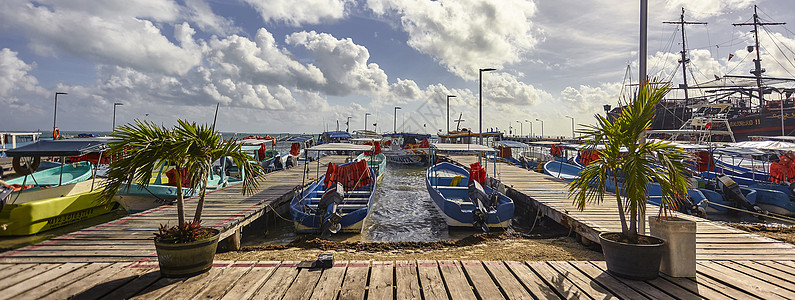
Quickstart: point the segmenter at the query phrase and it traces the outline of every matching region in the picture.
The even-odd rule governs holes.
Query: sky
[[[180,119],[211,124],[218,103],[217,129],[225,132],[314,133],[345,128],[349,116],[351,130],[366,129],[382,132],[405,131],[434,133],[447,127],[447,95],[454,95],[449,104],[451,129],[462,118],[461,126],[478,130],[479,87],[482,83],[482,127],[524,135],[571,136],[573,119],[576,127],[594,123],[594,114],[603,113],[603,104],[616,105],[630,82],[638,82],[639,1],[591,0],[522,1],[514,0],[188,0],[174,1],[152,0],[101,1],[79,0],[2,0],[0,8],[0,131],[48,131],[52,128],[55,92],[65,92],[57,98],[57,126],[63,131],[110,131],[116,102],[116,125],[145,120],[168,126]],[[662,22],[678,20],[684,6],[686,21],[709,23],[686,26],[690,85],[727,74],[748,75],[754,54],[745,47],[752,44],[751,27],[731,25],[750,21],[756,4],[764,22],[784,22],[788,24],[766,26],[760,36],[762,60],[768,76],[795,77],[795,16],[791,0],[649,0],[648,43],[648,74],[677,86],[683,80],[678,65],[681,36],[678,26]]]

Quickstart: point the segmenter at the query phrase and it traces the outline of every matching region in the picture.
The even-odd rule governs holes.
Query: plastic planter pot
[[[161,274],[165,277],[186,277],[196,275],[207,271],[212,267],[214,255],[217,247],[220,232],[214,228],[215,236],[189,243],[183,243],[179,244],[155,242]]]
[[[606,232],[599,235],[601,245],[607,266],[608,271],[612,274],[625,278],[636,280],[650,280],[658,277],[659,273],[663,247],[665,243],[662,239],[650,236],[640,235],[650,239],[656,243],[650,244],[631,244],[615,241],[606,237],[615,234],[621,234],[616,232]]]

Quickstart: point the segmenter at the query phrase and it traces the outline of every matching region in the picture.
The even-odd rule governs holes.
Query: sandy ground
[[[342,242],[317,239],[295,241],[285,246],[274,245],[245,247],[240,251],[234,251],[217,253],[215,259],[220,260],[316,260],[318,255],[330,253],[334,255],[335,260],[368,260],[381,261],[404,260],[499,260],[524,261],[571,260],[603,260],[602,253],[586,248],[571,237],[539,238],[527,238],[523,234],[495,233],[491,234],[476,234],[457,241],[417,242]]]
[[[795,227],[792,225],[770,224],[730,224],[732,227],[764,236],[789,243],[791,244],[795,244]]]

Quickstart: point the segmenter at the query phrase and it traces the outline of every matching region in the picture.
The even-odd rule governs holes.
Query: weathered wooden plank
[[[572,299],[574,298],[585,299],[589,298],[586,294],[564,276],[559,273],[545,262],[527,262],[527,265],[538,274],[538,276],[548,283],[551,288],[555,289],[557,293],[565,299]]]
[[[515,275],[523,286],[535,297],[541,299],[556,299],[560,297],[536,274],[528,266],[523,263],[514,261],[506,261],[505,263],[508,267]]]
[[[344,280],[341,289],[339,299],[364,299],[367,280],[370,265],[370,261],[350,261],[348,264]]]
[[[99,299],[104,296],[121,287],[146,273],[156,273],[150,268],[130,268],[126,266],[130,264],[128,262],[118,263],[122,266],[116,273],[109,276],[102,277],[99,273],[96,277],[92,276],[73,283],[64,289],[72,300],[78,300]],[[79,290],[82,289],[82,291],[71,293],[67,292],[70,290]],[[98,281],[94,283],[89,283],[96,278]],[[65,298],[55,297],[57,299],[63,299]],[[55,293],[50,296],[57,296]]]
[[[773,261],[753,261],[753,263],[760,265],[764,267],[767,267],[766,271],[771,270],[771,269],[776,271],[781,272],[781,278],[791,278],[795,277],[795,268],[790,267]]]
[[[322,269],[316,268],[309,269],[305,268],[300,270],[298,275],[291,286],[289,288],[282,299],[288,300],[299,299],[309,299],[312,294],[313,290],[322,274]]]
[[[314,288],[311,298],[314,299],[327,300],[336,299],[339,294],[346,271],[348,263],[347,261],[336,261],[332,268],[323,270],[323,273],[320,278],[318,284]]]
[[[20,299],[40,299],[44,298],[57,299],[64,299],[81,291],[88,288],[99,281],[114,274],[120,270],[126,263],[118,263],[114,264],[108,263],[91,263],[78,268],[71,272],[42,284],[17,296]],[[77,282],[83,283],[76,286]]]
[[[530,294],[512,273],[508,269],[503,262],[497,261],[485,261],[483,263],[487,269],[491,274],[505,294],[510,299],[533,299]]]
[[[182,282],[187,278],[168,278],[162,277],[150,285],[130,299],[142,299],[140,300],[149,299],[156,299],[166,294],[171,290],[175,288]]]
[[[222,273],[213,280],[207,283],[201,291],[193,297],[195,299],[221,299],[226,293],[234,284],[236,282],[251,269],[256,262],[254,261],[238,261],[230,263],[230,265],[221,269]]]
[[[702,262],[697,262],[697,270],[701,273],[734,286],[749,294],[767,299],[788,299],[787,295],[793,294],[781,288],[759,280],[755,280],[747,275],[725,266],[721,265],[716,262]]]
[[[394,264],[391,260],[387,262],[373,262],[371,267],[369,285],[367,299],[394,299],[394,290],[393,286],[394,270]]]
[[[0,294],[0,299],[7,299],[14,298],[18,295],[38,286],[42,285],[76,269],[85,265],[84,263],[68,263],[64,264],[58,265],[53,268],[47,268],[46,272],[34,273],[35,275],[13,285],[3,288]]]
[[[231,286],[222,299],[234,300],[245,299],[250,299],[262,286],[272,275],[280,264],[280,262],[272,261],[262,261],[254,264],[249,271]]]
[[[612,277],[629,286],[634,289],[634,290],[651,299],[675,299],[651,285],[644,281],[630,280],[622,278],[617,276]],[[592,261],[591,263],[606,274],[610,274],[607,270],[606,265],[604,261]]]
[[[417,300],[421,299],[421,294],[416,262],[402,261],[395,261],[396,289],[396,299],[412,299]]]
[[[461,263],[466,273],[469,277],[476,292],[480,299],[505,299],[504,295],[502,294],[494,281],[488,273],[482,263],[478,261],[462,261]]]
[[[440,271],[450,295],[451,299],[476,299],[475,295],[458,261],[447,260],[449,261],[438,261]]]
[[[552,268],[556,270],[574,284],[591,297],[597,299],[616,299],[618,298],[609,291],[578,270],[578,269],[566,262],[555,261],[547,262]]]
[[[436,261],[423,260],[417,261],[418,271],[418,275],[420,279],[420,284],[424,299],[428,300],[433,299],[448,299],[447,292]]]
[[[11,265],[3,270],[0,270],[0,290],[17,283],[28,278],[36,275],[49,269],[53,268],[58,265],[41,265],[29,263],[25,263],[21,264],[15,264]]]
[[[768,284],[775,285],[777,289],[782,289],[777,294],[795,299],[795,283],[792,282],[795,276],[784,276],[785,273],[772,268],[767,267],[747,261],[743,262],[737,262],[724,261],[717,264],[742,272],[755,279],[761,280]]]
[[[258,298],[261,297],[265,299],[281,299],[287,290],[291,285],[299,272],[297,266],[299,262],[297,261],[286,261],[281,263],[270,277],[260,289],[257,294]]]
[[[213,266],[209,271],[190,277],[179,283],[177,286],[161,296],[162,299],[174,299],[181,298],[190,299],[195,298],[194,296],[210,283],[216,280],[221,273],[231,264],[231,262],[215,261]]]
[[[643,299],[645,297],[627,285],[621,282],[608,273],[597,268],[589,262],[576,262],[569,262],[580,271],[587,275],[590,278],[608,289],[617,296],[624,299]]]

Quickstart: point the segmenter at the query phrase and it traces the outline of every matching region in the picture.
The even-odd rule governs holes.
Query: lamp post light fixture
[[[350,126],[350,119],[353,117],[349,116],[347,117],[346,126],[346,132],[348,132],[349,134],[350,130],[349,132]]]
[[[523,120],[526,122],[530,125],[530,136],[527,137],[531,137],[533,134],[533,128],[532,124],[533,124],[532,122],[528,120]]]
[[[523,134],[523,125],[521,121],[517,120],[516,122],[520,124],[520,136],[524,135]]]
[[[371,113],[367,113],[365,114],[364,125],[364,129],[366,132],[367,128],[367,116],[370,115],[371,115]]]
[[[122,103],[118,103],[118,102],[113,104],[113,114],[112,131],[116,130],[115,129],[115,125],[116,113],[116,107],[124,104]]]
[[[56,92],[55,94],[54,103],[54,107],[53,126],[53,133],[55,132],[56,126],[57,107],[57,102],[59,94],[60,95],[67,95],[67,93],[65,92]],[[55,136],[54,138],[56,138]]]
[[[396,113],[398,109],[403,109],[400,107],[396,107],[398,106],[394,107],[394,116],[393,129],[394,133],[397,133],[396,128]]]
[[[576,138],[575,137],[575,121],[574,117],[572,117],[568,115],[564,116],[571,119],[572,131],[572,139]]]
[[[450,106],[449,101],[450,103],[450,98],[457,97],[454,95],[447,95],[447,129],[446,127],[447,132],[445,132],[445,134],[449,134],[450,130],[449,131],[450,115]]]
[[[483,68],[479,69],[479,144],[483,146],[482,124],[482,73],[485,72],[494,71],[497,69],[493,68]]]
[[[541,120],[537,118],[536,117],[536,121],[539,121],[541,124],[541,134],[540,138],[542,138],[543,140],[544,134],[544,125],[543,120]]]

